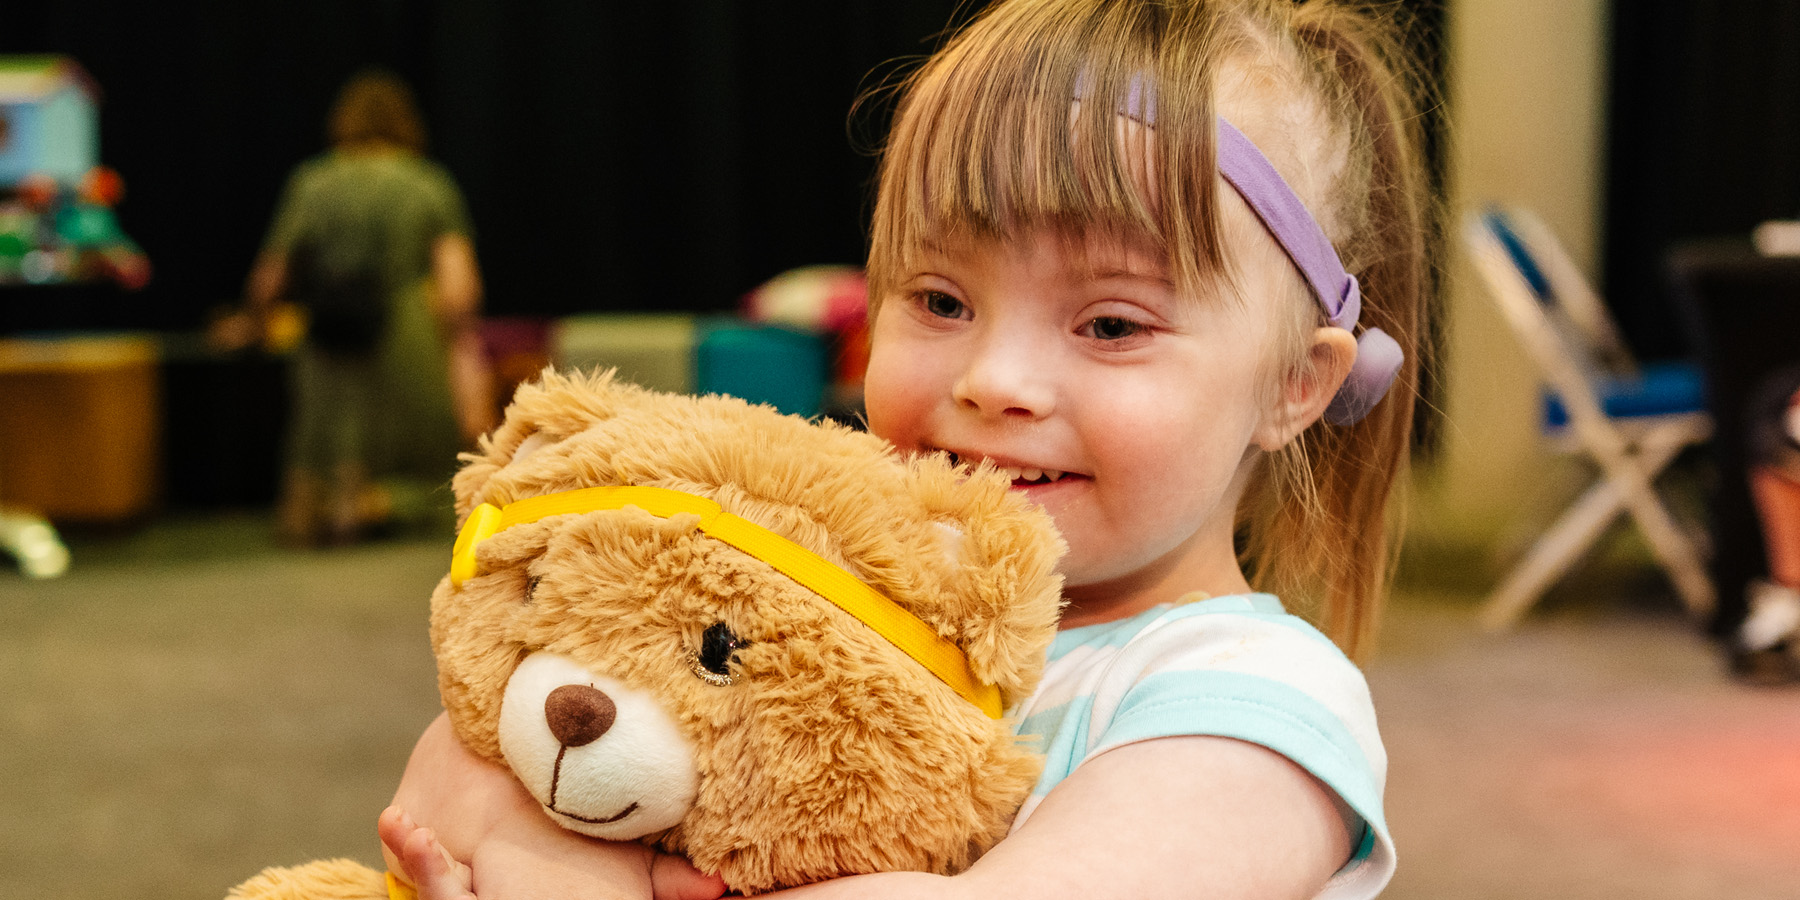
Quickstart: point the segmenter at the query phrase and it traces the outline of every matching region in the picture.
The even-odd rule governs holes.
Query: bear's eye
[[[534,602],[536,593],[541,580],[541,576],[532,576],[527,579],[523,598],[523,602],[528,605]]]
[[[734,680],[729,667],[735,657],[736,651],[749,643],[733,633],[723,622],[710,625],[702,635],[700,651],[693,656],[693,670],[698,677],[710,684],[722,686],[731,684]]]

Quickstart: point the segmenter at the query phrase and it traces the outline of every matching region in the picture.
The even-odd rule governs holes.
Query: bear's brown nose
[[[570,684],[555,688],[545,700],[546,721],[554,736],[566,747],[579,747],[592,742],[606,733],[614,723],[616,716],[616,705],[606,694],[590,685]]]

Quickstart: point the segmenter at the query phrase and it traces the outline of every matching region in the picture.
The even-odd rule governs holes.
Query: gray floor
[[[1716,654],[1673,614],[1614,608],[1605,612],[1552,610],[1503,637],[1476,632],[1467,600],[1414,594],[1402,596],[1388,635],[1392,646],[1368,672],[1390,755],[1387,802],[1402,864],[1385,897],[1397,899],[1610,898],[1641,900],[1724,898],[1800,898],[1800,689],[1750,689],[1728,682]]]
[[[262,866],[340,854],[376,859],[371,820],[387,799],[413,739],[437,709],[425,629],[426,597],[447,561],[445,543],[411,541],[319,553],[288,553],[267,545],[265,520],[245,518],[166,522],[131,534],[77,539],[74,570],[62,580],[35,583],[0,572],[0,898],[215,898]],[[1390,753],[1389,811],[1403,862],[1388,898],[1800,898],[1800,691],[1750,690],[1727,682],[1711,649],[1670,608],[1654,575],[1630,571],[1593,575],[1560,591],[1516,633],[1486,636],[1473,627],[1475,586],[1409,584],[1396,599],[1370,678]]]

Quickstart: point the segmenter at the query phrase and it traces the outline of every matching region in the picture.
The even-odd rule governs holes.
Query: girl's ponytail
[[[1361,283],[1364,297],[1362,324],[1389,332],[1406,351],[1406,360],[1386,399],[1361,422],[1348,428],[1322,425],[1310,429],[1298,446],[1301,490],[1264,491],[1274,508],[1259,509],[1247,528],[1248,551],[1258,582],[1285,595],[1323,589],[1318,616],[1325,631],[1353,658],[1367,654],[1378,622],[1380,605],[1393,566],[1388,501],[1406,465],[1422,374],[1435,362],[1429,308],[1435,301],[1441,218],[1429,180],[1419,106],[1425,94],[1391,12],[1376,14],[1320,0],[1289,6],[1289,26],[1309,67],[1308,77],[1356,148],[1361,178],[1348,178],[1338,191],[1347,233],[1337,236],[1340,254]]]

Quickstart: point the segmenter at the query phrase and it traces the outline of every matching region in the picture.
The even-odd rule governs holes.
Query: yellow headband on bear
[[[897,603],[815,553],[759,525],[725,511],[714,500],[673,489],[638,486],[608,486],[579,489],[523,499],[499,508],[483,503],[470,513],[456,541],[450,574],[456,586],[479,573],[475,548],[485,539],[509,527],[534,522],[550,516],[637,507],[661,518],[689,512],[700,517],[699,530],[760,560],[862,621],[992,718],[1001,718],[1002,710],[998,687],[977,681],[963,652]]]

